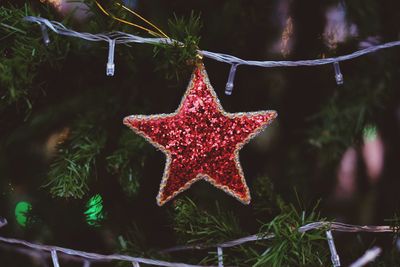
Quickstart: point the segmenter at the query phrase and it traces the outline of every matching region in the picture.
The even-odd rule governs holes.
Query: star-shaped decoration
[[[144,116],[145,115],[134,115],[124,118],[124,124],[130,127],[133,131],[142,136],[166,155],[166,165],[156,202],[161,206],[181,192],[187,189],[196,181],[203,179],[226,192],[245,204],[250,204],[250,193],[245,181],[242,169],[239,162],[238,152],[248,141],[272,122],[277,116],[276,111],[266,111],[239,113],[230,114],[224,111],[210,83],[203,64],[197,64],[187,90],[178,108],[175,113]]]

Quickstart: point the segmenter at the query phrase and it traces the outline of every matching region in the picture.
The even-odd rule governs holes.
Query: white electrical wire
[[[55,267],[59,267],[57,253],[61,253],[82,258],[83,263],[85,259],[87,260],[104,261],[122,261],[134,263],[141,263],[150,265],[170,267],[205,267],[203,266],[180,263],[170,262],[158,260],[142,258],[116,254],[110,255],[102,255],[102,254],[86,252],[72,249],[55,246],[42,245],[36,244],[23,240],[8,238],[0,237],[0,242],[16,245],[24,246],[30,248],[34,250],[38,250],[50,252],[54,266]]]
[[[316,66],[349,60],[383,49],[400,46],[400,41],[395,41],[366,48],[349,54],[337,57],[309,60],[285,61],[266,61],[246,60],[230,55],[221,53],[217,53],[204,50],[198,50],[204,56],[215,60],[233,65],[248,65],[268,68],[271,67],[286,67],[309,66]],[[109,41],[113,38],[117,44],[134,43],[165,44],[178,44],[182,45],[183,44],[173,39],[163,38],[145,38],[130,34],[121,32],[117,32],[97,34],[85,33],[78,32],[68,29],[60,23],[55,21],[50,21],[43,18],[30,16],[25,18],[26,21],[34,22],[45,25],[54,32],[63,35],[76,37],[90,41]]]
[[[333,265],[333,267],[340,267],[341,265],[339,256],[337,252],[333,237],[331,230],[327,230],[326,233],[327,240],[328,244],[331,254],[331,261]]]
[[[185,263],[173,263],[151,259],[131,257],[131,256],[115,254],[111,255],[105,255],[80,251],[61,247],[35,244],[24,240],[0,237],[0,242],[13,245],[20,245],[38,251],[50,252],[54,265],[57,266],[58,262],[57,252],[64,253],[60,255],[64,255],[80,257],[85,265],[90,264],[90,260],[97,261],[111,261],[115,260],[131,262],[135,266],[139,266],[139,263],[154,265],[158,266],[177,267],[204,267],[204,266],[184,264]],[[296,230],[302,233],[313,230],[320,229],[327,230],[327,239],[332,255],[335,259],[334,266],[340,266],[339,258],[334,245],[331,231],[342,232],[354,232],[397,233],[397,228],[390,226],[364,226],[347,224],[335,222],[315,222],[303,226]],[[265,235],[253,235],[230,241],[218,244],[210,245],[182,246],[172,248],[161,251],[164,252],[169,252],[199,249],[204,249],[212,247],[217,248],[218,253],[218,262],[219,266],[223,266],[223,248],[226,248],[241,245],[247,242],[265,240],[274,238],[274,234],[267,234]],[[365,260],[371,261],[378,256],[377,250],[373,250],[371,254],[367,251],[366,255],[360,258],[358,262],[366,262]],[[7,225],[7,220],[0,217],[0,227]],[[362,265],[354,265],[358,266]]]
[[[373,261],[381,254],[382,250],[382,249],[378,247],[374,247],[366,251],[364,255],[349,266],[350,267],[362,267]]]
[[[338,85],[343,84],[343,76],[340,70],[339,62],[350,60],[359,57],[384,49],[400,46],[400,40],[386,43],[369,47],[349,54],[340,56],[320,59],[304,60],[265,61],[249,60],[245,60],[231,55],[203,50],[198,50],[198,53],[205,57],[224,63],[230,64],[231,68],[225,92],[229,96],[232,92],[233,86],[233,82],[237,66],[242,65],[256,66],[265,68],[278,67],[321,66],[319,65],[334,64],[335,78]],[[50,21],[44,18],[29,16],[24,18],[26,21],[38,23],[41,27],[45,44],[50,42],[46,28],[50,29],[57,34],[80,38],[89,41],[97,42],[104,41],[109,43],[109,54],[106,72],[108,76],[114,75],[114,54],[115,44],[139,43],[156,44],[183,45],[182,43],[172,39],[166,38],[146,38],[118,31],[116,32],[95,34],[84,32],[78,32],[67,28],[61,23],[54,21]]]

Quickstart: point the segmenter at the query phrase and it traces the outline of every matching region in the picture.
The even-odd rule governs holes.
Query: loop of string
[[[154,36],[159,37],[169,38],[162,30],[152,23],[136,12],[119,3],[115,3],[117,6],[132,14],[144,22],[152,27],[155,31],[135,23],[119,18],[115,16],[109,12],[96,0],[95,1],[95,3],[100,10],[102,12],[113,19],[125,24],[132,26],[145,31]]]

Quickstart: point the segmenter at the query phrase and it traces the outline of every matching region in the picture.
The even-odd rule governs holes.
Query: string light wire
[[[199,53],[205,57],[221,62],[230,64],[254,66],[267,68],[278,67],[288,67],[315,66],[326,65],[349,60],[369,54],[384,49],[400,46],[400,41],[394,41],[378,45],[372,46],[349,54],[335,57],[307,60],[297,60],[293,61],[289,60],[277,61],[268,61],[246,60],[231,55],[203,50],[198,50]],[[40,24],[44,24],[53,31],[58,34],[84,39],[88,41],[108,41],[111,39],[115,39],[117,44],[137,43],[160,44],[178,44],[182,45],[182,43],[169,38],[146,38],[122,32],[116,32],[97,34],[78,32],[68,29],[60,23],[55,21],[50,21],[44,18],[28,16],[24,20],[31,22],[35,22]]]
[[[225,92],[229,95],[232,94],[234,76],[236,72],[236,68],[240,65],[244,65],[267,68],[284,67],[318,66],[330,64],[334,64],[335,78],[338,85],[343,85],[343,76],[340,70],[339,62],[351,60],[384,49],[400,46],[400,40],[372,46],[356,51],[352,53],[336,57],[305,60],[293,60],[271,61],[247,60],[227,54],[213,52],[205,50],[198,50],[199,55],[211,59],[224,63],[231,64],[231,68]],[[85,32],[78,32],[67,28],[59,22],[54,21],[50,21],[44,18],[29,16],[24,19],[30,22],[38,23],[43,28],[44,26],[58,34],[83,39],[88,41],[99,42],[103,41],[109,43],[114,39],[116,44],[140,43],[153,44],[162,44],[184,46],[181,42],[165,37],[166,36],[160,29],[160,34],[156,33],[156,37],[162,35],[163,37],[146,38],[135,35],[122,32],[115,32],[94,34]],[[45,43],[48,44],[49,40],[44,37],[48,34],[42,30]],[[113,76],[114,72],[112,71],[107,71],[107,75]],[[102,11],[104,11],[111,16],[105,9],[100,6]],[[112,65],[113,63],[107,62]],[[128,23],[132,22],[124,21]],[[145,28],[145,30],[150,30]]]
[[[138,258],[120,254],[106,255],[81,251],[55,246],[42,245],[36,244],[23,240],[0,237],[0,241],[7,244],[24,246],[34,250],[44,251],[50,253],[55,267],[58,267],[58,252],[63,253],[62,255],[74,256],[82,258],[82,262],[86,264],[91,261],[111,261],[115,260],[131,262],[135,266],[141,263],[159,266],[192,267],[205,267],[198,265],[193,265],[181,263],[173,263],[169,262],[143,258]],[[314,222],[303,226],[297,229],[301,233],[313,230],[320,229],[326,230],[327,238],[331,253],[333,266],[340,266],[339,257],[334,246],[331,231],[338,232],[362,232],[385,233],[398,233],[398,228],[390,226],[366,226],[346,224],[337,222],[323,222]],[[265,240],[274,238],[274,234],[265,234],[263,235],[253,235],[230,241],[218,244],[210,245],[182,246],[172,248],[161,251],[165,253],[170,252],[188,250],[201,250],[213,247],[218,249],[218,266],[223,266],[223,248],[226,248],[241,245],[247,242]],[[368,251],[359,259],[350,266],[358,266],[374,260],[381,252],[378,247]],[[0,228],[7,224],[7,220],[0,217]]]

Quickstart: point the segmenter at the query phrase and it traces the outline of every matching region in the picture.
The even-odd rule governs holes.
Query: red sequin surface
[[[266,111],[230,114],[223,110],[209,82],[203,64],[195,69],[192,79],[180,105],[176,112],[172,114],[150,115],[151,116],[133,115],[125,118],[123,122],[137,133],[145,137],[154,145],[163,151],[167,157],[167,162],[157,201],[160,206],[187,188],[194,182],[200,179],[204,179],[235,197],[242,202],[248,204],[250,200],[250,193],[245,181],[238,157],[238,150],[257,133],[268,125],[278,114],[274,111]]]

